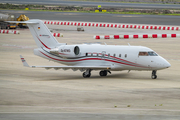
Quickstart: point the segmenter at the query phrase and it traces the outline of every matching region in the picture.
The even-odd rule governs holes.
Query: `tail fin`
[[[26,23],[29,28],[34,39],[36,43],[39,48],[44,47],[48,49],[54,48],[54,47],[58,45],[58,41],[56,39],[51,33],[50,31],[44,23],[40,20],[36,19],[32,19],[32,20],[17,22],[17,20],[16,23]],[[10,22],[15,22],[15,21],[7,21]]]

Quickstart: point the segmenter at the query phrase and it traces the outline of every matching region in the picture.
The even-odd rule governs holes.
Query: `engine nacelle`
[[[80,50],[79,46],[75,45],[61,45],[61,46],[54,48],[50,50],[50,53],[63,57],[69,58],[78,57],[80,56]]]

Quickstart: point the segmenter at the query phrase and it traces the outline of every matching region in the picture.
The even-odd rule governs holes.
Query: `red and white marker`
[[[63,34],[61,33],[53,33],[51,34],[55,37],[63,37]]]
[[[173,38],[180,37],[180,34],[145,34],[143,35],[96,35],[95,34],[94,39],[130,39],[145,38]]]
[[[82,26],[97,27],[102,27],[117,28],[126,28],[141,29],[147,29],[162,30],[176,30],[176,31],[180,30],[180,27],[173,27],[163,26],[147,25],[129,25],[125,24],[127,25],[123,24],[112,24],[98,23],[82,22],[71,22],[55,21],[44,21],[44,24],[59,25],[63,25],[78,26]]]
[[[0,30],[0,33],[5,34],[20,34],[19,31],[7,30]]]

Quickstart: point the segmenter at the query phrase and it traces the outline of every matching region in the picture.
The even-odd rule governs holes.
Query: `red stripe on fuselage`
[[[149,68],[147,67],[141,66],[129,64],[128,63],[124,63],[112,60],[106,59],[103,60],[116,63],[127,65],[131,66],[136,67]]]
[[[57,61],[68,62],[76,62],[86,60],[101,60],[101,58],[89,58],[76,60],[64,60],[58,59],[51,57],[40,51],[41,53],[47,57]]]
[[[89,58],[74,60],[63,60],[51,57],[40,51],[43,55],[49,58],[57,61],[66,62],[76,62],[88,60],[103,60],[101,58]],[[110,60],[105,58],[104,60],[107,61],[108,61],[121,64],[127,65],[131,66],[136,67],[149,68],[147,67],[142,66],[132,65],[127,63],[117,62],[119,61]]]
[[[116,59],[126,62],[127,62],[131,64],[139,65],[139,64],[128,61],[117,57],[111,56],[109,57]],[[105,56],[108,56],[106,53]]]

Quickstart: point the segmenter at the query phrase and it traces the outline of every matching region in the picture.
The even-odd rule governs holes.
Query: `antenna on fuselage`
[[[131,46],[129,43],[127,44],[130,46]]]

